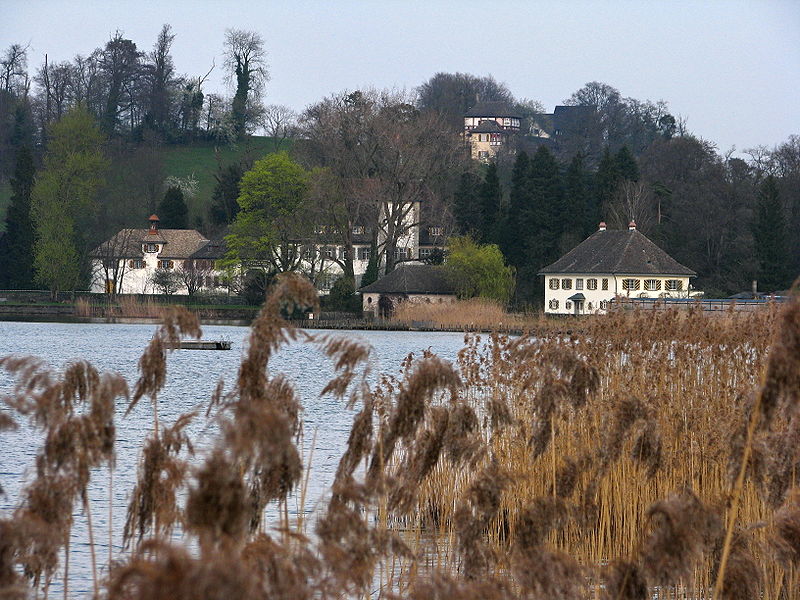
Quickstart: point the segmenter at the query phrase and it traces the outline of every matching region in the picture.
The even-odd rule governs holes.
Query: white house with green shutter
[[[543,268],[538,274],[544,278],[545,312],[551,314],[592,314],[606,311],[611,300],[618,296],[633,298],[685,298],[701,293],[690,290],[689,280],[697,274],[675,260],[635,228],[635,223],[631,222],[627,230],[608,230],[605,223],[601,223],[597,231],[555,262]]]

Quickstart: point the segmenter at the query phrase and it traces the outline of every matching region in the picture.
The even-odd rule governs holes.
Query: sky
[[[438,72],[463,72],[492,76],[505,83],[516,97],[541,101],[549,112],[589,81],[599,81],[617,88],[623,97],[668,102],[672,115],[684,117],[691,133],[715,143],[720,153],[735,149],[737,153],[761,145],[771,148],[800,132],[800,0],[595,1],[583,0],[518,1],[371,0],[217,1],[187,0],[0,0],[0,50],[15,42],[30,44],[29,63],[32,71],[42,63],[46,52],[50,62],[68,60],[104,44],[117,29],[143,50],[150,50],[163,23],[170,23],[176,36],[171,52],[178,72],[197,76],[217,65],[203,88],[205,92],[227,92],[222,65],[225,28],[254,30],[263,36],[272,80],[267,84],[265,102],[300,110],[330,94],[367,87],[412,90]]]

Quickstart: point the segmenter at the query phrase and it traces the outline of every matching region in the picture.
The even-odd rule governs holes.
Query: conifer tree
[[[480,188],[479,196],[481,215],[481,223],[480,238],[483,243],[493,243],[496,241],[501,215],[501,206],[502,192],[496,164],[491,162],[487,169],[484,180]]]
[[[509,264],[518,268],[523,264],[524,258],[522,216],[529,209],[531,200],[528,177],[530,168],[530,160],[527,154],[523,151],[517,155],[512,171],[509,207],[504,227],[498,236],[498,243]]]
[[[461,175],[454,199],[455,219],[459,232],[463,235],[478,235],[482,228],[482,212],[479,200],[479,192],[482,182],[479,176],[469,170]]]
[[[599,211],[601,219],[607,219],[610,205],[612,201],[620,179],[620,176],[618,164],[608,147],[606,147],[597,169],[594,179],[594,203]]]
[[[616,154],[615,159],[618,174],[621,179],[632,181],[638,181],[640,177],[639,169],[635,159],[631,153],[627,146],[623,146]]]
[[[562,219],[565,233],[574,241],[579,242],[596,228],[599,219],[590,195],[590,184],[589,175],[586,170],[582,153],[578,153],[573,158],[565,173],[564,182],[564,211]],[[577,244],[571,243],[569,248],[561,248],[567,251]]]
[[[161,227],[165,229],[186,229],[188,226],[188,208],[185,202],[183,194],[179,187],[170,187],[166,192],[158,208],[158,213]]]
[[[788,249],[788,243],[786,222],[775,178],[771,175],[765,179],[760,188],[753,225],[753,237],[758,267],[757,277],[760,289],[768,291],[775,291],[784,289],[791,284],[791,275],[788,268],[790,260]]]
[[[373,241],[370,248],[370,257],[365,272],[362,276],[360,284],[360,288],[377,281],[379,276],[379,270],[377,245],[375,241]]]
[[[522,222],[525,228],[525,245],[527,252],[526,262],[537,270],[558,258],[559,252],[557,242],[563,229],[561,220],[564,211],[562,182],[559,167],[553,154],[542,145],[537,151],[530,163],[529,182],[531,201],[529,210],[523,213]]]
[[[0,288],[21,289],[31,289],[33,285],[33,260],[34,228],[30,210],[31,204],[31,193],[34,183],[35,168],[32,153],[26,144],[17,151],[15,170],[11,181],[12,195],[6,216],[6,233],[0,240]]]

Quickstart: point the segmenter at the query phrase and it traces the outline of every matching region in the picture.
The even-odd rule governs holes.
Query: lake
[[[61,369],[71,360],[86,359],[101,371],[113,371],[122,374],[132,388],[138,376],[137,361],[156,329],[155,325],[36,323],[0,322],[0,356],[11,354],[31,355],[44,359],[54,368]],[[312,510],[325,496],[346,443],[354,413],[330,397],[320,397],[320,391],[333,374],[331,362],[312,344],[296,343],[281,350],[270,363],[271,373],[284,373],[294,384],[303,405],[304,438],[302,444],[304,463],[312,456],[306,511]],[[169,354],[166,386],[159,397],[159,418],[162,426],[171,424],[181,414],[200,408],[203,414],[218,380],[222,377],[227,391],[235,380],[249,330],[243,327],[207,326],[202,328],[205,339],[230,339],[234,345],[231,351],[180,350]],[[153,427],[151,403],[144,398],[129,416],[124,417],[125,401],[121,399],[116,408],[116,465],[111,503],[114,535],[113,550],[116,557],[121,551],[121,534],[130,493],[136,481],[137,465],[143,440]],[[312,334],[354,337],[367,341],[373,348],[371,365],[374,381],[379,373],[399,374],[402,360],[412,351],[418,358],[425,348],[448,360],[454,360],[465,339],[462,333],[357,331],[307,331]],[[0,517],[8,517],[18,504],[22,487],[34,477],[34,460],[42,441],[41,432],[20,421],[19,429],[0,433],[3,449],[0,461],[0,484],[6,493],[0,497]],[[72,539],[70,565],[70,590],[72,597],[91,593],[91,567],[85,517],[76,509]],[[95,471],[89,489],[99,566],[106,566],[108,553],[109,500],[108,471],[103,468]],[[188,429],[200,459],[216,438],[216,427],[204,418],[197,418]],[[4,371],[0,373],[0,395],[9,394],[15,381]],[[56,597],[61,582],[55,581],[51,593]]]

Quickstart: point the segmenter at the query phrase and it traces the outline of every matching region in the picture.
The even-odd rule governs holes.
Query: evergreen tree
[[[595,208],[599,213],[601,220],[608,219],[609,207],[612,201],[620,180],[620,174],[618,164],[613,155],[611,155],[610,150],[606,147],[597,169],[594,179],[594,204]]]
[[[0,287],[14,289],[31,289],[33,285],[33,257],[34,229],[30,211],[31,203],[31,193],[34,183],[35,168],[32,153],[26,144],[17,151],[16,164],[11,182],[12,194],[11,201],[6,214],[6,233],[0,240]]]
[[[170,187],[166,192],[158,208],[158,213],[161,227],[165,229],[186,229],[188,226],[188,208],[184,200],[183,193],[179,187]]]
[[[524,263],[524,250],[522,242],[523,230],[521,219],[524,213],[529,209],[531,201],[528,178],[530,167],[530,161],[528,155],[523,151],[517,155],[512,172],[509,208],[505,224],[498,236],[498,242],[509,264],[518,268]]]
[[[558,258],[559,252],[557,242],[563,229],[561,221],[564,209],[563,198],[563,189],[559,167],[553,154],[545,147],[541,145],[531,161],[528,180],[531,194],[531,204],[529,210],[523,213],[523,218],[525,245],[528,254],[525,262],[537,270]]]
[[[565,173],[564,184],[564,212],[562,218],[564,232],[570,239],[567,244],[569,248],[564,248],[562,243],[562,252],[570,249],[593,231],[596,227],[599,220],[591,200],[589,186],[590,182],[589,175],[586,170],[582,153],[578,153],[573,158]]]
[[[457,228],[462,235],[478,235],[482,228],[482,209],[479,200],[479,189],[482,183],[480,177],[471,171],[466,171],[461,175],[454,199],[454,209]]]
[[[370,257],[365,272],[361,278],[360,287],[363,287],[372,283],[378,280],[379,270],[377,245],[375,241],[373,241],[370,248]]]
[[[480,240],[486,243],[491,243],[495,242],[498,235],[498,229],[501,217],[501,206],[502,192],[496,164],[491,162],[487,169],[484,180],[480,188],[479,195],[481,218]]]
[[[210,220],[216,225],[227,225],[233,222],[239,210],[237,199],[240,194],[240,182],[244,171],[239,164],[234,163],[220,170],[215,176],[216,184],[212,194],[212,202],[210,210]]]
[[[753,236],[758,267],[757,278],[761,289],[768,291],[783,290],[791,284],[791,275],[788,268],[790,259],[788,251],[788,239],[785,217],[775,178],[770,175],[765,180],[760,188],[753,225]]]
[[[623,146],[616,154],[615,159],[618,174],[621,179],[632,181],[638,181],[640,177],[639,169],[634,157],[627,146]]]

